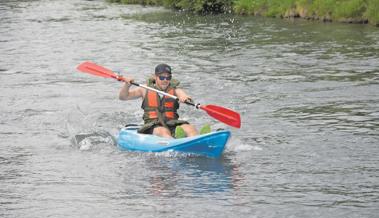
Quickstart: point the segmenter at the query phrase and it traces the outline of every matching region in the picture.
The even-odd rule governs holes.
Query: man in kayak
[[[124,77],[125,79],[125,84],[121,89],[119,95],[119,100],[129,100],[141,98],[143,99],[142,106],[141,106],[144,111],[143,119],[144,121],[144,126],[138,131],[139,133],[152,134],[163,137],[170,138],[174,135],[177,137],[193,136],[198,134],[194,126],[190,124],[186,121],[180,120],[177,111],[179,107],[179,102],[176,100],[167,96],[161,96],[156,92],[139,87],[130,90],[131,82],[133,82],[133,78]],[[178,87],[179,81],[172,79],[172,74],[171,67],[166,64],[160,64],[156,66],[154,76],[148,80],[147,86],[157,89],[178,97],[179,101],[182,103],[188,101],[192,102],[192,99],[182,89]]]

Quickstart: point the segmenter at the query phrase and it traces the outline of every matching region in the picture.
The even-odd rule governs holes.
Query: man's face
[[[157,86],[163,90],[166,90],[170,83],[171,78],[171,74],[164,72],[162,73],[161,73],[157,75],[156,76],[156,82]]]

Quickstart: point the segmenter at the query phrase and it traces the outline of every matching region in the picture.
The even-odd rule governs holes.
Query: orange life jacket
[[[153,91],[147,90],[141,107],[144,111],[143,120],[147,123],[161,119],[162,122],[165,122],[169,120],[176,120],[180,117],[177,112],[179,105],[178,101],[174,99],[167,96],[160,97],[159,94]],[[167,91],[168,94],[175,95],[175,88],[169,87]]]

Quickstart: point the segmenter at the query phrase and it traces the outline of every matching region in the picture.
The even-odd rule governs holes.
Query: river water
[[[1,0],[0,8],[0,216],[5,218],[18,217],[256,217],[378,217],[379,210],[379,29],[368,25],[354,25],[233,16],[229,15],[209,16],[192,16],[157,8],[111,4],[101,1],[67,0],[33,0],[27,1]],[[118,100],[118,92],[122,85],[112,80],[79,73],[75,67],[87,59],[134,78],[141,83],[152,73],[155,65],[163,62],[172,65],[175,76],[196,102],[220,105],[238,111],[242,118],[242,129],[232,129],[233,136],[222,158],[216,159],[186,156],[169,153],[157,154],[121,152],[114,145],[114,140],[120,127],[127,123],[141,123],[140,101],[123,102]],[[180,115],[198,127],[206,123],[211,123],[213,129],[228,127],[212,119],[203,112],[184,105],[180,109]],[[84,145],[73,142],[74,136],[82,133],[93,134]]]

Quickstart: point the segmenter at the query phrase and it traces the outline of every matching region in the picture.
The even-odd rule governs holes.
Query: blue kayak
[[[121,129],[117,141],[118,146],[121,150],[125,150],[147,152],[159,152],[172,151],[181,152],[217,158],[220,157],[231,134],[230,131],[224,130],[196,136],[192,137],[188,137],[179,139],[169,139],[148,134],[141,134],[137,133],[138,127],[132,126]]]

